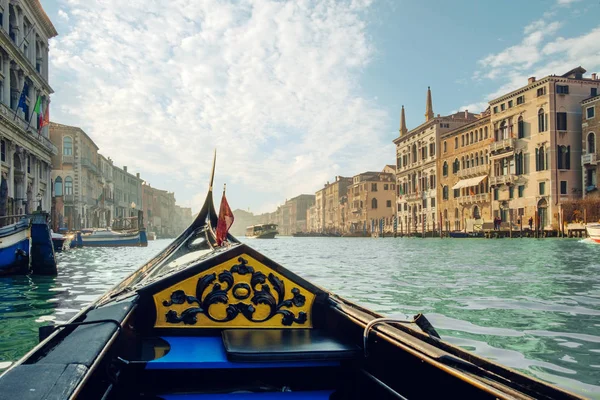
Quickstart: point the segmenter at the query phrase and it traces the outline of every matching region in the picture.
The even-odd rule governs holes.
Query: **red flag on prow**
[[[217,246],[221,246],[227,238],[227,234],[234,221],[234,216],[228,204],[225,194],[225,190],[224,189],[220,207],[217,226],[216,233]]]

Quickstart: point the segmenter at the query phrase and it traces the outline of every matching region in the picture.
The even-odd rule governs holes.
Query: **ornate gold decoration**
[[[251,257],[244,254],[178,283],[154,295],[154,300],[157,312],[155,327],[168,328],[291,328],[297,327],[306,328],[312,327],[310,312],[315,295],[304,288]]]

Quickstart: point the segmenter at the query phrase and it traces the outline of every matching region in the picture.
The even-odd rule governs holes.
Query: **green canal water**
[[[244,240],[254,248],[307,279],[342,296],[389,316],[410,316],[423,311],[445,340],[473,352],[590,398],[600,398],[600,246],[578,239],[453,239],[281,238],[273,240]],[[167,245],[167,240],[150,241],[148,248],[77,249],[59,255],[59,275],[55,277],[0,277],[0,373],[37,343],[37,328],[52,321],[65,321]]]

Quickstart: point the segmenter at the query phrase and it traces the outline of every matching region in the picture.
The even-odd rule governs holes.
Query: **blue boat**
[[[0,228],[0,275],[15,274],[26,274],[29,270],[30,240],[30,219],[24,218],[17,223],[5,226]]]
[[[144,229],[132,232],[117,232],[108,228],[104,229],[83,230],[77,237],[78,245],[80,247],[147,247],[147,239],[146,232]]]

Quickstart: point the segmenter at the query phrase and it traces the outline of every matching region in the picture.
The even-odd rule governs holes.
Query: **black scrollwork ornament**
[[[197,323],[197,314],[203,314],[212,321],[225,323],[232,320],[240,314],[250,322],[260,323],[269,320],[277,315],[281,315],[283,326],[290,326],[295,323],[300,324],[305,324],[309,316],[304,312],[300,311],[297,316],[291,309],[304,306],[306,299],[298,287],[291,288],[292,297],[285,300],[285,283],[271,272],[268,276],[248,265],[247,259],[239,257],[236,265],[217,274],[213,273],[200,277],[197,283],[195,296],[186,295],[183,290],[177,290],[172,293],[169,301],[163,301],[163,305],[167,307],[176,304],[193,304],[198,305],[184,310],[180,315],[174,310],[169,310],[166,314],[166,322],[176,324],[182,322],[188,325],[193,325]],[[215,318],[210,312],[210,307],[215,304],[227,304],[224,318]],[[269,313],[264,317],[259,319],[255,318],[254,313],[257,305],[265,305],[269,307]],[[234,274],[243,275],[251,274],[250,285],[243,283],[234,284]],[[233,299],[244,300],[250,298],[250,303],[229,303],[228,293],[231,288]]]

